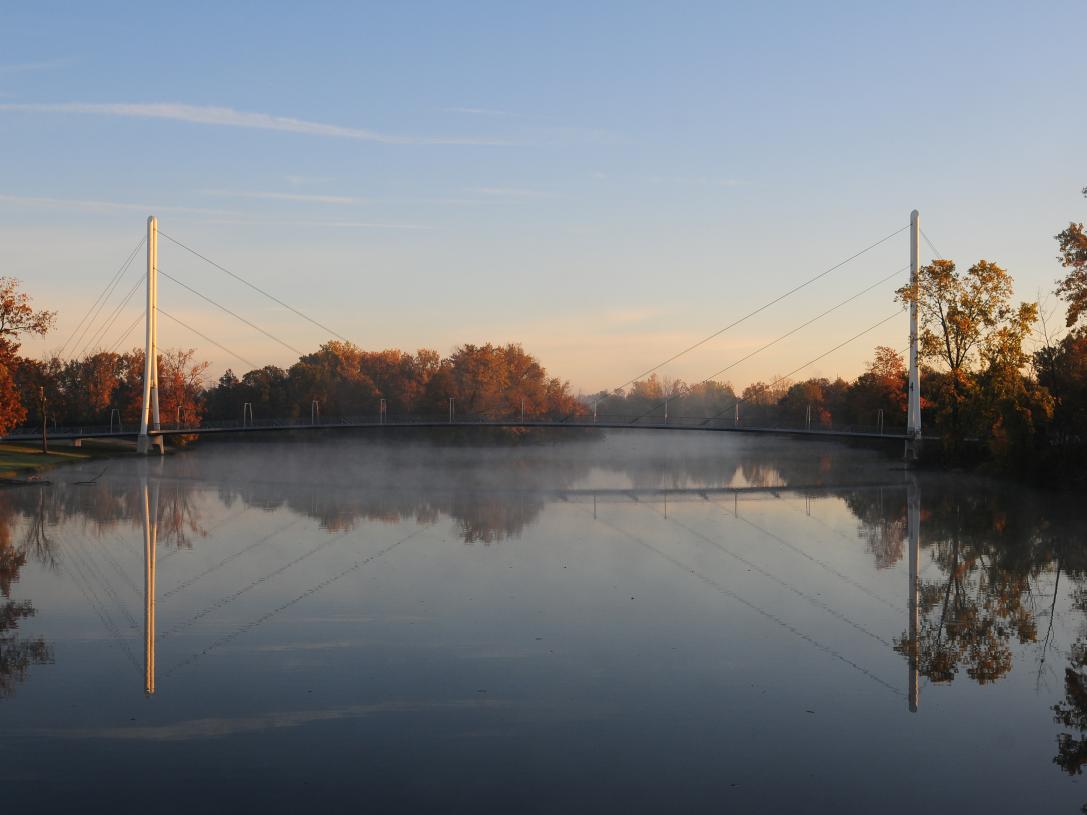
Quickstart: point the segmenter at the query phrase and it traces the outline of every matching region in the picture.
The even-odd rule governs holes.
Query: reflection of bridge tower
[[[155,656],[156,634],[155,615],[156,589],[157,531],[158,505],[158,487],[157,482],[151,492],[145,479],[143,487],[144,533],[145,543],[145,693],[149,696],[155,694]]]
[[[146,332],[143,392],[140,429],[137,441],[137,452],[147,453],[153,445],[158,447],[160,454],[164,452],[162,436],[156,435],[153,440],[148,436],[149,420],[154,431],[160,430],[159,389],[157,358],[157,239],[158,235],[157,220],[153,215],[148,217],[147,228]]]
[[[909,621],[908,662],[909,666],[908,687],[908,703],[910,712],[918,711],[919,693],[918,685],[919,675],[919,643],[918,639],[919,619],[919,601],[920,585],[918,563],[919,557],[920,489],[912,478],[907,490],[907,517],[909,548],[909,592],[908,605]]]

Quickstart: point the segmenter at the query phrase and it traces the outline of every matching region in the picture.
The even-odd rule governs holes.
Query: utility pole
[[[918,354],[918,313],[919,285],[919,214],[917,210],[912,210],[910,218],[910,275],[911,289],[910,312],[910,332],[907,439],[905,455],[908,460],[916,460],[919,455],[921,440],[921,423]]]
[[[164,453],[164,443],[161,435],[157,435],[153,441],[148,435],[149,423],[154,431],[161,431],[159,408],[157,353],[157,244],[158,232],[156,216],[149,216],[147,223],[147,254],[145,359],[140,431],[137,440],[137,453],[148,453],[152,445],[158,447],[160,454]]]
[[[39,391],[41,416],[42,420],[42,432],[41,451],[43,455],[48,455],[47,409],[47,399],[44,386],[40,386]]]

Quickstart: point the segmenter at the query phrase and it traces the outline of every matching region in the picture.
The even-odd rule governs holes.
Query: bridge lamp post
[[[320,419],[319,406],[319,400],[313,399],[311,402],[311,425],[315,425],[319,423]]]
[[[523,397],[521,400],[521,423],[524,424],[525,420],[525,400]]]
[[[454,397],[449,397],[449,423],[452,424],[454,423]]]
[[[249,426],[250,425],[254,424],[252,402],[243,402],[243,409],[242,424],[243,428],[247,426],[247,414]]]
[[[385,398],[380,398],[379,415],[379,423],[383,425],[386,421],[387,407],[387,403]]]

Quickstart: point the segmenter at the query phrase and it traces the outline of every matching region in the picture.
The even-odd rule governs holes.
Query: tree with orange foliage
[[[45,335],[55,322],[55,312],[34,309],[30,296],[21,290],[19,280],[9,277],[0,277],[0,435],[7,433],[26,418],[26,409],[22,402],[16,383],[15,369],[17,364],[17,353],[20,347],[19,337],[26,334]]]

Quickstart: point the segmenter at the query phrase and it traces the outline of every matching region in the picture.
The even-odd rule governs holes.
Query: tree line
[[[445,358],[432,349],[367,351],[346,342],[330,341],[288,367],[266,366],[237,375],[230,369],[214,383],[206,381],[207,364],[191,349],[173,349],[160,354],[160,412],[163,424],[197,428],[203,423],[240,421],[245,410],[254,420],[305,419],[317,412],[326,420],[377,416],[383,400],[388,417],[445,417],[452,406],[460,418],[563,418],[593,414],[627,422],[696,419],[757,426],[832,428],[900,429],[906,424],[906,367],[900,350],[878,346],[864,372],[854,380],[815,378],[795,382],[781,377],[751,384],[737,393],[730,384],[713,381],[691,384],[652,375],[618,391],[577,396],[519,345],[462,345]],[[1066,271],[1054,290],[1065,308],[1064,328],[1055,332],[1037,303],[1013,301],[1013,277],[997,263],[982,259],[962,271],[952,259],[938,259],[920,269],[917,290],[905,285],[896,295],[904,305],[916,298],[919,307],[923,425],[943,440],[932,453],[950,464],[978,464],[1039,478],[1051,473],[1087,475],[1084,453],[1087,442],[1087,234],[1082,223],[1071,223],[1057,235],[1058,259]],[[14,278],[0,278],[0,433],[43,419],[65,427],[137,423],[142,395],[143,351],[97,351],[79,359],[32,359],[19,356],[20,336],[49,332],[56,314],[35,308]]]

